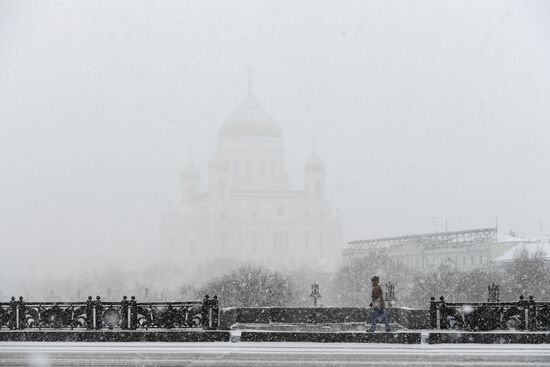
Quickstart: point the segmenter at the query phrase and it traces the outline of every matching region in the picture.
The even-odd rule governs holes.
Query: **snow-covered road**
[[[5,366],[182,366],[355,366],[369,365],[384,366],[550,366],[550,347],[545,345],[411,345],[282,343],[107,343],[7,343],[0,343],[0,365]]]

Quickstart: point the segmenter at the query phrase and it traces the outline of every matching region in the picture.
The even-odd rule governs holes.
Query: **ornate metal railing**
[[[550,330],[550,302],[535,302],[533,296],[529,296],[529,300],[524,300],[524,296],[520,296],[519,302],[453,303],[446,303],[444,297],[440,297],[439,302],[432,296],[430,304],[430,323],[432,329],[455,329],[473,331],[500,330]]]
[[[0,328],[8,328],[14,330],[52,328],[58,329],[63,328],[73,329],[78,328],[94,330],[105,329],[120,329],[127,330],[157,328],[193,328],[218,329],[219,301],[215,295],[213,299],[206,297],[202,301],[168,302],[137,302],[133,297],[129,300],[124,299],[120,302],[104,302],[98,297],[93,301],[90,296],[87,302],[25,302],[21,296],[17,302],[14,297],[10,302],[0,304]]]

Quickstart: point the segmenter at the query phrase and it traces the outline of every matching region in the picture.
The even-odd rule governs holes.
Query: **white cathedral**
[[[192,267],[197,264],[220,259],[290,268],[306,265],[330,269],[339,263],[343,247],[341,235],[341,223],[329,206],[326,196],[324,163],[314,152],[304,165],[304,190],[289,190],[288,176],[283,157],[284,152],[281,126],[274,121],[250,93],[242,104],[220,127],[216,152],[208,166],[208,192],[201,191],[199,170],[189,161],[181,174],[179,205],[168,211],[162,218],[162,251],[166,261]]]

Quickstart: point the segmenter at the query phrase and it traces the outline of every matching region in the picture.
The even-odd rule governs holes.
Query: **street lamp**
[[[495,302],[499,302],[499,295],[500,287],[501,286],[493,284],[488,286],[488,302],[492,302],[491,303]]]
[[[311,292],[310,297],[313,297],[314,307],[317,307],[317,299],[322,297],[319,291],[319,286],[315,281],[311,286]]]
[[[396,298],[395,291],[395,284],[393,284],[390,282],[389,281],[386,285],[386,299],[388,303],[388,306],[391,307],[393,306],[393,302],[397,300]]]

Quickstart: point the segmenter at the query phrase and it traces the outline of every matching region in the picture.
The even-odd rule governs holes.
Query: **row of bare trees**
[[[205,294],[218,295],[223,307],[240,306],[311,306],[310,286],[314,281],[320,284],[322,296],[318,303],[327,306],[364,306],[369,303],[370,277],[375,274],[381,277],[382,286],[389,282],[396,284],[397,306],[426,307],[431,296],[443,296],[451,302],[478,302],[487,300],[487,286],[493,283],[500,284],[500,300],[505,301],[516,301],[520,295],[533,295],[536,300],[550,300],[550,266],[546,263],[542,251],[531,255],[525,251],[518,253],[510,263],[502,266],[488,266],[470,271],[462,271],[454,267],[442,266],[425,273],[418,272],[379,253],[374,252],[364,257],[351,260],[331,273],[318,269],[304,267],[290,271],[277,271],[261,266],[245,265],[222,261],[207,266],[194,272],[192,277],[183,275],[178,267],[157,266],[136,271],[108,268],[100,271],[67,278],[60,281],[49,279],[29,280],[20,285],[26,292],[13,295],[24,295],[26,299],[52,301],[81,301],[89,295],[101,295],[103,300],[116,301],[124,295],[134,295],[141,301],[160,301],[201,299]],[[4,294],[4,298],[12,295]]]

